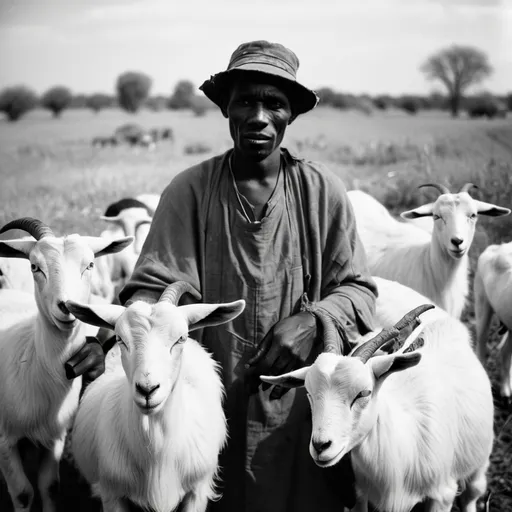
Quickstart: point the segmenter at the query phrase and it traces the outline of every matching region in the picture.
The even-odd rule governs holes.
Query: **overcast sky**
[[[299,80],[311,87],[329,86],[340,91],[358,93],[426,93],[440,86],[427,82],[418,67],[431,52],[453,43],[476,46],[487,53],[496,72],[480,87],[498,93],[512,91],[512,0],[252,0],[38,0],[0,0],[0,87],[21,83],[28,85],[40,92],[53,85],[66,85],[76,92],[113,91],[116,78],[120,73],[129,70],[143,71],[153,78],[152,94],[169,94],[177,80],[190,79],[198,86],[212,74],[225,69],[232,51],[243,41],[262,39],[280,42],[295,51],[300,60]]]

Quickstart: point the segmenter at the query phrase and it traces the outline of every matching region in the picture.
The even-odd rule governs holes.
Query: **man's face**
[[[281,89],[268,83],[255,81],[236,81],[231,88],[231,92],[226,109],[226,114],[229,119],[230,132],[234,142],[235,149],[244,155],[256,161],[262,161],[275,151],[280,145],[284,136],[286,129],[292,118],[292,113],[289,99]]]

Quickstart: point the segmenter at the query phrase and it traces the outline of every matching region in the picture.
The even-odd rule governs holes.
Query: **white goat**
[[[35,295],[15,290],[3,290],[0,294],[0,407],[0,471],[5,478],[15,511],[29,511],[33,499],[34,491],[23,470],[17,445],[20,439],[27,438],[41,446],[41,463],[38,473],[38,484],[44,512],[55,512],[55,493],[59,478],[58,469],[67,430],[70,426],[78,404],[81,379],[68,380],[65,374],[64,364],[84,343],[86,326],[69,313],[65,305],[66,299],[89,300],[91,275],[94,257],[120,250],[132,242],[133,238],[124,238],[112,241],[97,237],[87,237],[74,234],[56,238],[48,226],[35,219],[23,218],[5,224],[0,233],[12,229],[22,229],[33,235],[34,239],[0,240],[0,256],[29,259],[35,285]]]
[[[143,203],[148,207],[150,215],[153,216],[157,208],[161,198],[160,194],[155,194],[148,193],[144,194],[140,194],[135,197],[135,199]]]
[[[465,304],[469,289],[468,262],[468,252],[474,237],[475,227],[478,215],[497,216],[508,215],[512,210],[473,199],[467,194],[473,184],[466,184],[458,194],[452,194],[445,186],[434,184],[421,186],[433,186],[442,193],[437,200],[401,214],[404,219],[432,216],[434,221],[434,228],[432,233],[411,224],[394,219],[378,201],[359,191],[356,196],[352,190],[349,194],[355,213],[358,231],[367,254],[370,271],[374,275],[397,281],[418,291],[456,318],[460,318]],[[362,193],[366,196],[365,201],[360,200]],[[372,202],[374,207],[367,206]]]
[[[223,388],[217,364],[199,343],[188,337],[189,331],[230,321],[244,311],[244,300],[223,304],[196,304],[177,306],[181,293],[188,292],[199,298],[198,294],[188,283],[180,282],[168,286],[157,304],[151,305],[137,300],[127,308],[117,305],[82,305],[68,301],[67,306],[82,321],[115,330],[120,348],[123,371],[106,372],[87,387],[81,402],[72,431],[72,451],[78,467],[102,501],[104,512],[119,512],[128,510],[128,501],[156,512],[168,512],[180,505],[181,512],[203,512],[209,500],[215,497],[213,485],[218,463],[218,455],[226,440],[226,424],[222,406]]]
[[[100,236],[110,239],[122,236],[133,236],[135,240],[134,244],[126,250],[109,256],[99,261],[93,275],[92,290],[94,294],[104,297],[108,302],[113,302],[119,289],[123,287],[127,279],[131,276],[142,247],[147,236],[152,219],[150,207],[137,199],[125,198],[109,205],[101,219],[109,223],[109,227],[102,232]]]
[[[355,349],[349,357],[330,352],[320,354],[313,365],[276,377],[260,377],[265,382],[292,387],[305,386],[312,409],[312,433],[309,453],[320,468],[334,465],[350,451],[355,474],[357,503],[353,510],[367,512],[369,503],[388,512],[408,512],[418,502],[428,499],[431,512],[449,512],[460,484],[460,508],[462,512],[476,512],[476,501],[486,490],[486,474],[493,443],[493,400],[488,376],[471,348],[469,331],[460,321],[448,315],[418,327],[410,338],[419,332],[424,345],[414,351],[371,357],[376,351],[424,310],[425,306],[413,311],[391,329]]]
[[[474,280],[474,302],[476,322],[476,350],[481,363],[485,364],[487,356],[487,344],[491,322],[494,313],[497,316],[501,325],[500,334],[504,334],[499,347],[499,363],[501,376],[500,383],[500,394],[512,405],[512,340],[509,333],[512,328],[512,242],[499,245],[489,245],[479,257]]]

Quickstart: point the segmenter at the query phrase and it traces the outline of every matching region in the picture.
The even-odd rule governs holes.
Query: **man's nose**
[[[268,123],[268,118],[267,113],[265,109],[262,104],[256,104],[254,107],[251,117],[250,121],[254,124],[265,125]]]

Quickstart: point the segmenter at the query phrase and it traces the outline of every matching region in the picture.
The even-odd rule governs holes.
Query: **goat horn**
[[[319,318],[323,328],[324,348],[323,352],[332,353],[338,355],[342,355],[339,345],[337,342],[337,331],[333,321],[329,316],[329,315],[320,309],[316,309],[314,314]]]
[[[169,285],[168,285],[160,297],[159,302],[164,301],[169,301],[172,305],[177,305],[181,297],[185,293],[190,293],[195,299],[200,300],[201,296],[193,286],[189,283],[185,281],[178,281]]]
[[[474,183],[468,183],[464,184],[459,193],[463,193],[464,192],[469,193],[469,192],[472,188],[476,188],[476,189],[480,188],[478,186],[473,184]]]
[[[359,347],[352,353],[352,357],[359,357],[365,364],[377,350],[393,338],[399,335],[401,330],[403,329],[413,322],[417,320],[419,315],[435,307],[431,304],[425,304],[420,306],[419,306],[408,313],[392,327],[385,329],[375,337]]]
[[[45,224],[40,220],[29,217],[24,217],[12,221],[3,226],[0,230],[0,234],[12,229],[19,229],[27,232],[31,235],[37,240],[49,236],[55,236],[53,232],[49,226]]]
[[[425,184],[419,185],[418,188],[428,187],[432,187],[436,189],[442,194],[450,194],[450,190],[444,185],[435,183],[427,183]]]

